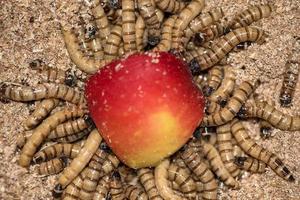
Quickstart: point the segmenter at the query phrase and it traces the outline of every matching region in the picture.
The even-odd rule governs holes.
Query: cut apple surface
[[[192,77],[186,64],[182,61],[171,54],[164,52],[149,52],[142,54],[135,54],[113,62],[101,69],[89,79],[86,85],[86,95],[90,114],[106,143],[110,146],[112,150],[124,163],[133,168],[139,168],[149,166],[154,166],[164,158],[171,155],[186,143],[201,120],[203,116],[204,100],[202,93],[192,81]]]

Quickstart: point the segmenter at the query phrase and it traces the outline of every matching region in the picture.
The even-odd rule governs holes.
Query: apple
[[[86,84],[85,93],[87,98],[88,108],[91,116],[102,136],[108,145],[120,160],[132,168],[138,168],[157,165],[162,159],[169,156],[175,152],[187,142],[202,119],[204,107],[204,98],[202,93],[193,82],[191,74],[185,62],[166,52],[149,52],[145,53],[134,54],[111,63],[106,66],[90,77]]]

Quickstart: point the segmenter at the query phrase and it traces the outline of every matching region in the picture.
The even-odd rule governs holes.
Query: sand
[[[38,80],[35,72],[28,68],[28,63],[35,59],[41,59],[50,66],[64,69],[76,67],[70,60],[64,45],[60,29],[59,23],[71,25],[78,20],[78,13],[82,14],[85,20],[89,18],[84,7],[80,7],[80,1],[55,1],[51,0],[37,1],[24,0],[20,1],[13,0],[9,1],[0,0],[0,81],[35,84]],[[216,6],[224,8],[225,14],[230,18],[238,11],[244,9],[251,4],[274,2],[277,7],[276,12],[271,17],[252,24],[268,32],[268,41],[262,45],[255,44],[244,51],[231,53],[229,59],[238,74],[238,82],[249,79],[253,80],[259,77],[263,83],[256,91],[261,99],[274,100],[277,108],[286,113],[294,115],[300,115],[300,83],[298,83],[292,108],[281,108],[278,103],[279,93],[281,86],[285,63],[293,45],[293,36],[300,36],[300,0],[259,1],[237,0],[212,0],[208,1],[206,11]],[[52,199],[51,192],[57,178],[56,176],[44,177],[38,176],[32,167],[29,171],[17,165],[19,153],[16,147],[16,135],[23,131],[22,123],[33,106],[25,103],[11,102],[7,104],[0,103],[0,199]],[[220,189],[220,199],[238,199],[242,200],[251,199],[292,200],[300,199],[300,187],[299,183],[300,171],[300,133],[283,131],[273,129],[274,137],[263,141],[259,136],[257,123],[251,121],[247,124],[252,136],[257,142],[278,155],[284,161],[294,174],[297,179],[295,183],[289,183],[280,178],[269,168],[266,173],[261,175],[253,175],[245,174],[241,181],[242,187],[239,191]]]

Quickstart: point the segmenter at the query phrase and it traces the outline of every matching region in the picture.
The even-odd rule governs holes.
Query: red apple
[[[124,163],[133,168],[139,168],[149,166],[155,166],[158,162],[174,153],[186,143],[192,135],[196,127],[203,116],[204,102],[202,93],[192,81],[192,76],[186,64],[169,53],[163,52],[151,52],[143,54],[135,54],[113,62],[100,70],[89,79],[86,85],[86,95],[90,114],[101,134],[104,139],[114,152]]]

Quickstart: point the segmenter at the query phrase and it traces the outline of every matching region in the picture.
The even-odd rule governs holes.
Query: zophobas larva
[[[242,169],[253,173],[264,173],[267,165],[263,162],[251,157],[235,157],[234,163]]]

